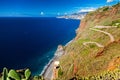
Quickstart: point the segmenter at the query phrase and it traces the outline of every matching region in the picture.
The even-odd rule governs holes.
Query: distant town
[[[67,15],[59,16],[56,18],[60,18],[71,19],[79,19],[77,20],[83,19],[88,12],[79,12],[81,13],[76,13]]]

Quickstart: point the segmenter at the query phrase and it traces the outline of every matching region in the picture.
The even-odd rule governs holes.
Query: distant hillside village
[[[79,12],[81,13],[76,13],[67,15],[59,16],[56,18],[60,18],[71,19],[79,19],[77,20],[83,19],[88,12]]]

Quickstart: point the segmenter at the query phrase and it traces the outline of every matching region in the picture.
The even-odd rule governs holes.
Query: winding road
[[[115,40],[112,34],[109,33],[104,31],[93,28],[90,28],[90,30],[91,30],[103,33],[109,36],[110,40],[110,42],[114,42]]]
[[[88,44],[95,44],[99,47],[104,47],[104,46],[96,42],[90,42],[92,41],[88,42],[84,42],[83,45],[86,46]]]
[[[93,28],[100,28],[98,29],[109,28],[116,28],[118,26],[96,26]]]
[[[53,77],[53,67],[54,61],[58,59],[60,56],[56,56],[53,60],[52,62],[51,60],[51,62],[46,69],[43,75],[45,79],[46,80],[51,80]],[[109,36],[111,42],[114,42],[115,40],[112,34],[109,33],[101,30],[97,30],[99,29],[105,28],[112,28],[109,26],[110,27],[106,26],[95,26],[94,28],[90,28],[90,30],[91,30],[103,33]],[[88,41],[90,42],[84,42],[83,45],[86,46],[88,44],[96,44],[97,46],[103,48],[101,47],[105,47],[104,46],[96,42]],[[65,52],[61,50],[58,50],[57,53],[60,53],[58,54]],[[73,65],[74,64],[72,64],[69,69],[68,71],[70,71],[70,70]],[[96,28],[97,28],[99,28],[97,29]]]

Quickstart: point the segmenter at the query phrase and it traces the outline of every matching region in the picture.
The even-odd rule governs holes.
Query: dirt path
[[[116,28],[118,26],[95,26],[94,28],[102,29],[105,28]]]
[[[112,34],[109,33],[104,31],[93,28],[90,28],[90,30],[91,30],[103,33],[109,36],[110,38],[110,42],[114,42],[115,40]]]
[[[95,44],[99,47],[104,47],[104,46],[96,42],[90,42],[92,41],[88,42],[84,42],[83,45],[86,46],[88,44]]]

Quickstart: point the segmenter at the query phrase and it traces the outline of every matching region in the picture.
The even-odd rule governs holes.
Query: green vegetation
[[[113,71],[107,71],[102,73],[98,75],[96,75],[85,77],[76,76],[74,77],[78,80],[119,80],[120,78],[120,69],[117,69]]]
[[[120,27],[120,19],[113,21],[111,21],[113,22],[109,25],[112,26]]]
[[[45,79],[41,76],[34,76],[33,80],[43,80]]]
[[[0,80],[43,80],[45,79],[41,76],[31,76],[31,71],[28,69],[24,70],[16,71],[13,69],[12,69],[8,71],[8,69],[7,68],[3,68],[2,77],[1,75]]]
[[[99,8],[99,9],[93,12],[88,13],[85,18],[81,21],[82,26],[81,24],[80,32],[78,29],[77,35],[75,39],[71,44],[66,47],[65,46],[65,50],[66,54],[61,57],[60,61],[61,65],[59,66],[63,67],[62,70],[63,74],[57,79],[62,80],[67,80],[71,79],[76,78],[80,80],[90,80],[90,78],[92,78],[91,80],[107,80],[102,78],[105,76],[103,73],[107,72],[106,73],[106,77],[110,72],[111,76],[106,78],[109,80],[111,80],[111,78],[112,76],[115,80],[116,75],[120,75],[117,71],[114,76],[112,73],[114,73],[114,69],[118,68],[119,69],[120,61],[118,61],[118,63],[115,61],[111,61],[117,58],[115,57],[120,57],[120,23],[120,5],[117,4],[116,6]],[[111,42],[110,44],[110,40],[108,36],[102,33],[93,31],[89,29],[95,27],[96,25],[101,26],[116,26],[118,27],[105,28],[100,30],[110,33],[114,36],[115,40],[115,42]],[[90,44],[86,46],[83,45],[84,42],[88,42],[89,41],[96,42],[105,46],[104,48],[100,48],[98,47],[94,44]],[[109,72],[106,70],[111,69],[111,71]],[[112,65],[109,67],[110,64],[115,64],[113,65]],[[104,76],[101,76],[102,75]],[[101,78],[103,79],[100,79]]]
[[[25,76],[26,80],[28,80],[31,75],[31,71],[28,69],[26,69],[25,72]]]
[[[109,9],[108,5],[107,7],[103,7],[103,11],[107,11]]]
[[[3,72],[2,80],[7,80],[7,76],[8,72],[7,68],[5,68],[4,67]]]
[[[20,78],[18,74],[15,70],[11,69],[8,74],[8,78],[7,76],[8,79],[20,80]]]
[[[63,75],[63,72],[61,68],[58,70],[58,75],[59,77]]]

